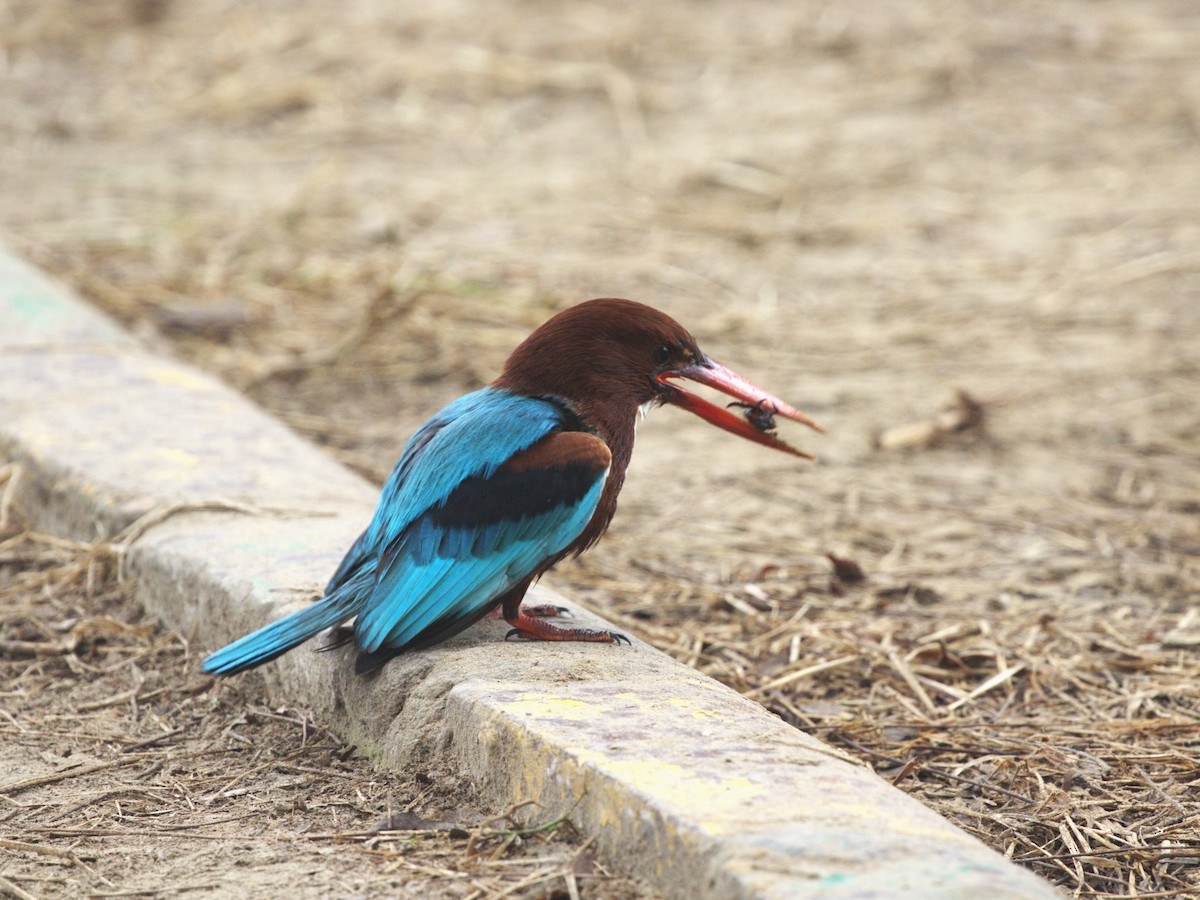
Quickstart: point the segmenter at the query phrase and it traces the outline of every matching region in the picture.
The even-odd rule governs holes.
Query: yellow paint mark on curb
[[[549,694],[540,694],[536,695],[528,695],[522,699],[511,701],[504,704],[505,709],[514,714],[530,716],[561,718],[578,721],[594,717],[595,711],[591,704],[575,699],[559,697]]]
[[[155,381],[193,391],[202,391],[209,392],[213,390],[213,385],[209,380],[199,375],[180,368],[168,366],[153,365],[147,367],[145,371],[147,377]]]
[[[886,821],[888,830],[916,837],[926,837],[942,841],[955,840],[967,844],[972,844],[974,840],[966,832],[946,829],[943,822],[883,810],[876,804],[836,801],[824,805],[829,817],[834,820],[838,814],[845,815],[854,820],[854,824],[847,826],[865,829],[871,827],[868,823],[876,823]]]
[[[721,721],[728,721],[730,717],[714,710],[701,705],[688,698],[682,697],[669,697],[666,702],[682,710],[692,717],[700,719],[715,719]]]
[[[730,813],[744,812],[747,806],[761,802],[765,792],[763,786],[743,777],[720,778],[716,779],[701,776],[678,764],[641,759],[637,760],[609,760],[604,767],[618,782],[630,784],[677,809],[695,811],[702,805],[705,814],[700,817],[700,823],[711,833],[722,833],[729,824],[726,820]]]
[[[652,797],[654,805],[666,804],[678,811],[686,811],[685,817],[695,816],[703,828],[711,834],[720,834],[729,830],[744,814],[747,807],[763,804],[767,793],[764,786],[744,777],[723,778],[710,772],[701,774],[678,764],[641,758],[621,760],[595,748],[574,748],[573,753],[580,762],[593,766],[611,780],[611,794],[619,800],[629,787],[639,794]],[[617,802],[616,809],[625,804]]]
[[[195,466],[199,464],[200,458],[190,452],[175,448],[166,448],[160,447],[155,450],[157,455],[179,465],[190,466]]]

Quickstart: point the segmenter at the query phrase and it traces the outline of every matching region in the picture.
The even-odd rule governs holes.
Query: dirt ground
[[[829,435],[788,434],[820,458],[804,465],[716,433],[674,409],[655,412],[643,427],[613,531],[594,551],[554,572],[553,585],[821,738],[849,750],[983,840],[1079,897],[1186,896],[1200,893],[1200,114],[1200,9],[1192,0],[854,3],[799,2],[434,4],[0,0],[0,237],[153,342],[219,374],[356,469],[380,481],[413,428],[448,400],[493,378],[509,349],[553,311],[590,296],[626,295],[658,305],[688,325],[708,352],[816,416]],[[199,687],[179,651],[153,662],[173,704],[227,704],[247,710],[241,736],[294,747],[303,710],[277,714],[252,681]],[[359,776],[357,805],[377,815],[389,787],[310,724],[311,767],[336,773],[303,789],[336,796],[344,773]],[[295,795],[281,788],[270,820],[238,822],[239,834],[325,832],[370,826],[331,802],[324,822],[275,808]],[[34,698],[9,690],[3,711],[21,733],[91,701],[65,684]],[[283,860],[230,870],[216,853],[191,866],[186,883],[219,884]],[[360,856],[309,849],[296,873],[359,871]],[[0,811],[3,837],[64,850],[73,838],[14,834],[25,815]]]
[[[466,898],[525,896],[643,898],[652,892],[607,873],[569,823],[551,820],[524,826],[481,812],[469,786],[451,771],[420,772],[410,780],[393,779],[315,723],[301,710],[269,705],[252,682],[214,681],[198,673],[195,655],[181,638],[140,621],[140,612],[114,577],[116,566],[109,546],[78,544],[19,530],[12,521],[0,528],[0,654],[4,707],[0,724],[0,895],[21,897],[250,896]]]

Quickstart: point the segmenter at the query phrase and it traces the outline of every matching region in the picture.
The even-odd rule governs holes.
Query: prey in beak
[[[754,384],[739,374],[710,358],[704,357],[700,361],[679,369],[666,371],[656,376],[662,401],[681,407],[722,429],[746,439],[802,458],[813,459],[812,455],[793,447],[774,434],[775,416],[780,416],[803,424],[819,432],[824,432],[823,428],[809,417],[782,400]],[[684,379],[708,386],[734,398],[736,402],[729,405],[744,408],[744,415],[737,415],[698,396],[672,382],[676,379]]]

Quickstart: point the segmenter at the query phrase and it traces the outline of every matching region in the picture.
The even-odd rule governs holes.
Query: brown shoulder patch
[[[594,435],[583,432],[556,432],[541,439],[525,450],[514,455],[500,467],[499,472],[516,472],[537,469],[548,469],[582,465],[597,473],[609,468],[611,461],[611,453],[604,441]]]

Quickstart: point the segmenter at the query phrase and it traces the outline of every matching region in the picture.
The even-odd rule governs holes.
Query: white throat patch
[[[643,419],[645,419],[649,411],[655,406],[655,402],[652,400],[641,404],[638,408],[638,413],[635,419],[635,432]]]

